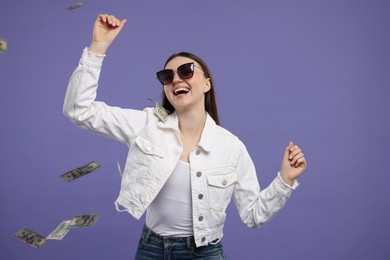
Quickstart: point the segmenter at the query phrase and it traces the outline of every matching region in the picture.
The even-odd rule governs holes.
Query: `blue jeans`
[[[164,237],[155,233],[145,225],[144,226],[143,230],[135,258],[137,260],[173,260],[178,259],[182,260],[189,259],[214,260],[222,260],[226,259],[223,250],[223,245],[219,242],[215,244],[210,244],[206,246],[196,247],[194,237]]]

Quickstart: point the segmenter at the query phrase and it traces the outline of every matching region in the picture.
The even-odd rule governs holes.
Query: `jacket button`
[[[200,150],[198,148],[196,151],[196,155],[199,155],[200,154]]]
[[[202,173],[203,172],[198,171],[196,174],[197,177],[201,177]]]
[[[202,199],[203,198],[203,194],[199,194],[198,197],[198,199]]]
[[[147,151],[153,150],[152,149],[152,147],[150,146],[148,146],[144,149]]]
[[[200,221],[202,221],[203,220],[203,216],[201,216],[197,219]]]
[[[227,180],[223,180],[222,183],[223,186],[226,186],[227,184]]]
[[[205,242],[206,238],[204,237],[202,237],[201,242]]]

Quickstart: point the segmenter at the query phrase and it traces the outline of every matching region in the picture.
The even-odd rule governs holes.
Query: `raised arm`
[[[70,78],[64,101],[63,112],[74,123],[82,128],[100,135],[112,138],[125,143],[129,144],[132,138],[142,129],[146,122],[147,114],[143,111],[109,106],[103,102],[95,100],[97,95],[98,83],[105,54],[108,48],[117,36],[125,24],[126,20],[119,20],[113,16],[101,14],[97,18],[94,24],[92,41],[88,49],[84,49],[80,62]]]

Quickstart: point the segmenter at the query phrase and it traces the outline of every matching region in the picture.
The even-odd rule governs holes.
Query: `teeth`
[[[183,93],[187,93],[190,91],[186,88],[180,88],[176,89],[174,93],[176,94]]]

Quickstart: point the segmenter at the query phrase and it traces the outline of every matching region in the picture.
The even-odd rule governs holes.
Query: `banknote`
[[[64,9],[67,10],[73,10],[81,7],[87,3],[84,2],[80,2],[76,3]]]
[[[22,228],[22,229],[12,235],[15,237],[22,240],[32,246],[36,248],[38,248],[42,246],[46,241],[45,237],[39,234],[38,233],[27,228]]]
[[[2,38],[0,38],[0,52],[3,53],[7,53],[8,47],[8,43],[6,39]]]
[[[148,100],[149,100],[155,104],[155,114],[161,121],[165,123],[166,119],[166,118],[168,115],[168,113],[165,108],[161,105],[155,100],[151,98],[148,98]]]
[[[70,226],[71,220],[63,220],[56,229],[49,234],[46,238],[48,240],[62,240],[69,231],[70,230]]]
[[[65,180],[65,181],[70,182],[76,179],[86,175],[94,171],[100,167],[102,166],[98,163],[99,162],[93,161],[85,165],[72,170],[61,175],[59,176]]]
[[[78,215],[73,217],[69,226],[71,228],[78,228],[87,227],[91,227],[95,225],[97,221],[100,216],[100,214],[96,213],[98,214],[82,215]]]
[[[123,176],[123,172],[120,165],[119,161],[117,159],[117,163],[118,171],[119,171],[121,178]]]

